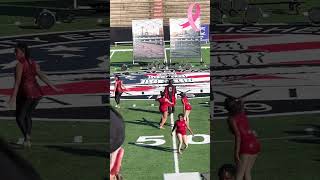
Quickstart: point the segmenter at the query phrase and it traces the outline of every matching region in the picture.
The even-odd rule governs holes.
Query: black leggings
[[[115,94],[115,100],[118,106],[120,104],[120,100],[122,93],[123,92],[120,92],[116,91]]]
[[[21,98],[17,98],[16,105],[16,121],[25,138],[26,138],[28,134],[29,136],[31,135],[32,123],[32,113],[35,109],[40,99]]]

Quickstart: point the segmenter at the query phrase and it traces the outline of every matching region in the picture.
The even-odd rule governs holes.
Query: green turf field
[[[107,123],[68,122],[47,122],[33,121],[32,138],[32,145],[31,149],[26,148],[16,145],[14,145],[22,136],[14,120],[0,120],[0,137],[1,137],[11,144],[12,148],[28,160],[39,173],[44,180],[56,180],[57,178],[60,180],[88,180],[97,179],[101,180],[105,177],[106,169],[105,171],[106,163],[105,159],[106,155],[106,150],[108,146],[106,142],[106,129],[109,127]],[[83,143],[73,143],[74,136],[83,136]]]
[[[298,23],[309,22],[308,17],[304,16],[303,12],[307,12],[310,8],[315,7],[320,7],[320,1],[316,0],[298,0],[301,2],[306,2],[301,5],[300,12],[301,13],[297,15],[292,12],[289,11],[288,4],[276,5],[278,4],[268,5],[264,5],[256,6],[261,8],[263,12],[269,15],[270,16],[262,18],[259,22],[259,23],[263,24],[264,23]],[[226,16],[228,17],[224,18],[224,22],[233,23],[242,23],[243,21],[244,14],[243,12],[238,15],[234,17]],[[288,0],[276,1],[278,0],[249,0],[247,1],[253,3],[274,2],[288,2]]]
[[[126,49],[128,50],[132,49],[132,46],[112,46],[111,49],[111,55],[110,53],[111,60],[110,67],[111,73],[116,72],[121,70],[121,69],[122,64],[126,64],[129,68],[129,71],[136,71],[140,70],[141,66],[142,65],[136,64],[137,65],[132,65],[132,61],[133,57],[132,51],[115,51],[117,50],[121,50]],[[195,59],[191,60],[190,59],[174,60],[171,62],[177,62],[181,64],[190,63],[194,66],[198,68],[202,68],[207,69],[210,63],[210,49],[208,44],[202,46],[202,51],[201,51],[204,64],[202,66],[199,62],[201,61]],[[166,49],[167,56],[168,62],[170,58],[170,51]],[[166,46],[167,49],[170,46]],[[114,52],[112,51],[115,50]]]
[[[292,116],[257,118],[249,118],[252,128],[256,130],[261,141],[262,147],[262,152],[257,160],[253,170],[253,179],[264,180],[282,180],[286,179],[295,180],[303,180],[301,179],[315,180],[319,179],[320,160],[320,156],[319,152],[320,148],[320,119],[318,114],[313,115],[306,115]],[[217,177],[217,171],[220,166],[225,163],[233,163],[233,137],[228,130],[226,120],[214,120],[212,124],[212,128],[214,136],[213,142],[211,146],[211,160],[212,170],[211,177]],[[318,132],[311,136],[303,130],[307,128],[313,128],[318,129]]]
[[[1,30],[0,32],[0,36],[17,35],[23,34],[40,33],[52,32],[63,31],[84,30],[89,29],[95,29],[104,28],[109,26],[109,18],[104,18],[102,22],[98,23],[97,18],[89,17],[77,19],[70,23],[58,23],[52,28],[48,30],[40,29],[34,25],[34,21],[33,17],[25,17],[25,12],[3,12],[6,8],[1,6],[2,4],[16,6],[18,7],[21,6],[49,7],[63,7],[63,8],[72,6],[74,0],[65,0],[67,1],[60,0],[56,1],[52,0],[0,0],[0,25]],[[26,8],[26,11],[32,11],[32,8]],[[15,24],[19,22],[21,24]]]
[[[125,153],[122,168],[122,173],[125,179],[136,180],[163,180],[163,173],[174,173],[175,171],[174,165],[173,144],[170,132],[170,119],[168,119],[167,124],[163,130],[158,129],[158,125],[160,118],[160,114],[158,110],[158,103],[153,100],[122,100],[120,109],[118,109],[125,119],[126,131],[126,137],[124,145]],[[208,173],[210,164],[209,160],[210,152],[209,144],[205,143],[206,144],[190,144],[188,149],[181,155],[179,155],[178,160],[180,172],[195,172]],[[204,102],[208,102],[210,98],[203,98],[190,100],[193,109],[190,115],[190,125],[195,134],[200,134],[209,135],[209,106]],[[158,146],[143,146],[135,144],[140,136],[140,138],[143,136],[161,136],[157,138],[166,142]],[[177,120],[177,114],[181,112],[182,108],[180,100],[178,100],[174,119]],[[201,143],[204,139],[195,136],[192,141]],[[154,143],[155,142],[149,141],[146,144]],[[136,107],[131,106],[135,103]],[[114,101],[111,102],[114,106]],[[147,139],[153,137],[146,137]]]

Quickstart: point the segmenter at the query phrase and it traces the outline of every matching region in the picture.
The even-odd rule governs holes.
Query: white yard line
[[[173,149],[174,165],[175,169],[175,173],[179,173],[179,167],[178,154],[176,140],[176,133],[174,133],[173,137],[172,135]],[[171,126],[173,129],[174,124],[174,120],[173,113],[171,113],[170,118],[171,122]]]

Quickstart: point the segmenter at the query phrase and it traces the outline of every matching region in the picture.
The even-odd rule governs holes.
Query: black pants
[[[122,93],[123,92],[120,92],[116,91],[115,94],[115,100],[118,106],[120,104],[120,100]]]
[[[26,135],[31,135],[32,123],[32,113],[35,109],[40,99],[36,99],[24,98],[18,97],[16,103],[16,121],[25,138],[28,136]]]
[[[168,107],[168,114],[174,113],[175,111],[175,107],[174,106],[170,107],[172,106]]]

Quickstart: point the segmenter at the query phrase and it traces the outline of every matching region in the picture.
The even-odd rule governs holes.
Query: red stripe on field
[[[294,43],[278,44],[274,44],[255,46],[250,46],[249,45],[248,50],[261,51],[275,52],[290,51],[302,50],[315,49],[320,49],[320,42],[303,42],[301,43]]]
[[[56,87],[60,89],[63,89],[63,92],[58,93],[51,89],[50,87],[46,86],[42,86],[41,88],[44,95],[55,95],[74,94],[90,94],[103,93],[107,93],[109,90],[108,81],[106,80],[98,80],[94,81],[85,81],[77,82],[62,84],[57,84]],[[13,90],[12,88],[10,89],[0,89],[0,94],[5,95],[11,95],[11,94]]]

